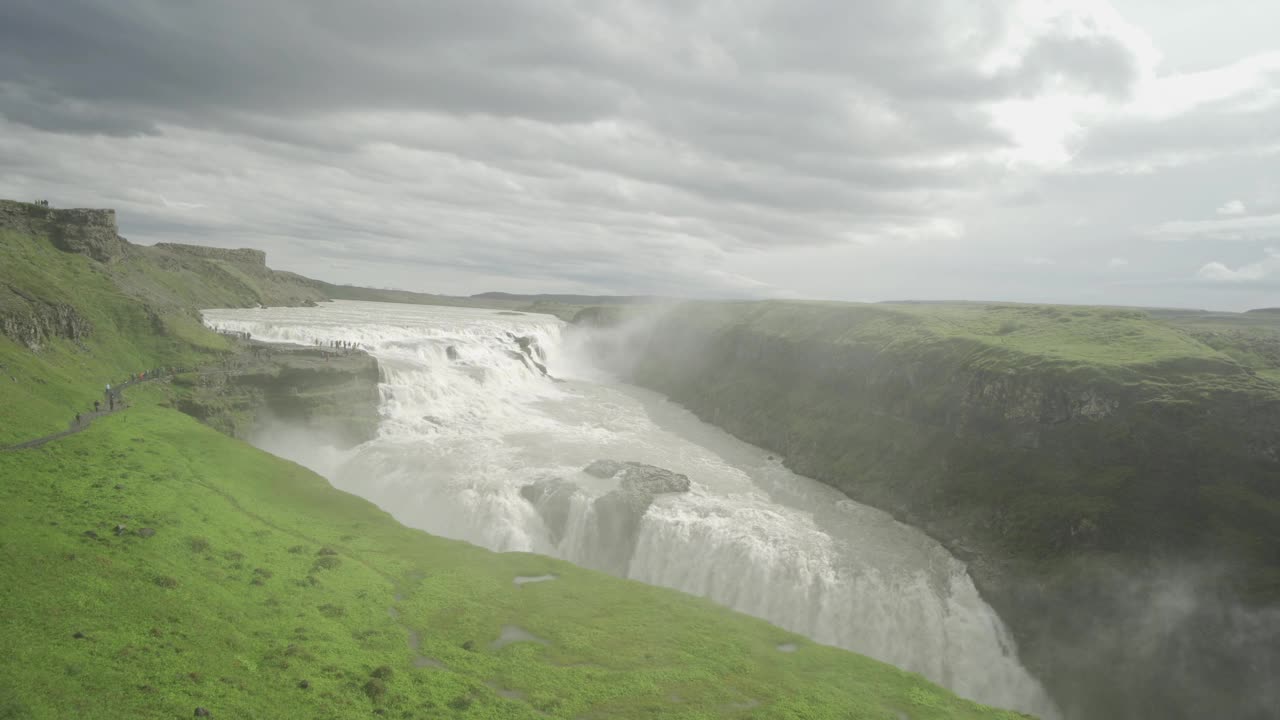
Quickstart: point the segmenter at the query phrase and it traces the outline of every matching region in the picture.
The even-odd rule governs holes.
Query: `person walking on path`
[[[94,402],[94,413],[96,414],[100,412],[100,401],[96,400]]]

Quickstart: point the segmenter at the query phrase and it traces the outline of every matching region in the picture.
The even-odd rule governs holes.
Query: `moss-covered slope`
[[[749,441],[784,454],[790,467],[922,527],[967,559],[984,593],[1015,631],[1034,670],[1079,717],[1191,717],[1258,690],[1259,672],[1277,652],[1226,646],[1251,632],[1224,614],[1200,618],[1202,597],[1188,598],[1186,614],[1166,628],[1151,606],[1167,600],[1154,590],[1154,568],[1196,566],[1215,601],[1273,605],[1280,599],[1280,385],[1229,348],[1215,349],[1199,334],[1137,310],[1046,306],[765,302],[687,304],[635,330],[630,352],[620,353],[636,382],[665,393],[706,419]],[[1119,638],[1154,628],[1157,636],[1128,644]],[[1252,635],[1265,645],[1274,629]]]
[[[405,528],[365,501],[335,490],[322,479],[158,406],[160,391],[134,391],[135,408],[40,450],[0,454],[0,499],[7,511],[0,527],[0,632],[7,640],[0,667],[0,717],[136,718],[189,716],[201,706],[220,718],[352,718],[383,710],[389,717],[598,717],[989,718],[1009,716],[959,700],[915,676],[852,654],[821,646],[689,596],[597,574],[540,556],[492,553]],[[517,586],[515,578],[546,576],[556,579]],[[780,643],[798,643],[797,652],[779,652]]]

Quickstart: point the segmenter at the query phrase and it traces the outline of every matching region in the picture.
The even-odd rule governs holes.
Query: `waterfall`
[[[379,436],[320,467],[313,452],[296,445],[264,448],[311,466],[344,490],[366,497],[408,525],[501,551],[520,550],[554,555],[590,568],[696,594],[824,643],[852,650],[916,672],[973,700],[1055,718],[1058,713],[1038,682],[1022,666],[1004,624],[977,592],[963,565],[929,537],[808,478],[793,475],[765,452],[742,443],[645,391],[610,381],[561,340],[562,322],[543,315],[511,315],[481,309],[338,302],[320,307],[205,311],[206,324],[261,340],[311,346],[339,340],[356,344],[377,358],[381,369]],[[582,468],[600,458],[644,463],[687,475],[690,489],[632,501],[619,494],[618,480],[585,474]]]

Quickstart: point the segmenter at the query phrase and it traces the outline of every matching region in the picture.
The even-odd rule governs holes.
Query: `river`
[[[606,572],[697,594],[822,642],[861,653],[923,675],[969,699],[1052,718],[1059,715],[1040,684],[1019,662],[1015,645],[1001,620],[978,594],[963,564],[925,534],[785,468],[779,459],[707,424],[657,394],[619,382],[597,367],[556,317],[478,309],[339,301],[312,308],[207,310],[205,324],[267,341],[311,345],[337,340],[355,343],[378,360],[381,370],[378,437],[349,451],[335,450],[299,428],[273,427],[256,439],[258,446],[314,469],[339,488],[369,499],[407,525],[497,550],[545,553]],[[689,476],[690,492],[660,495],[623,537],[615,525],[596,521],[594,499],[617,486],[581,471],[595,459],[636,460]],[[555,479],[569,483],[568,517],[553,517],[521,493],[521,488]]]

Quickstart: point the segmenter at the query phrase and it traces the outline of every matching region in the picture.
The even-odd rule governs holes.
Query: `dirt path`
[[[14,451],[39,447],[49,442],[69,436],[79,432],[90,426],[94,419],[123,411],[129,407],[124,399],[123,390],[138,384],[172,377],[170,374],[156,377],[150,377],[140,380],[130,380],[111,387],[116,397],[115,406],[113,410],[88,411],[80,414],[78,420],[74,419],[70,422],[67,430],[6,447],[0,448],[0,451]]]

